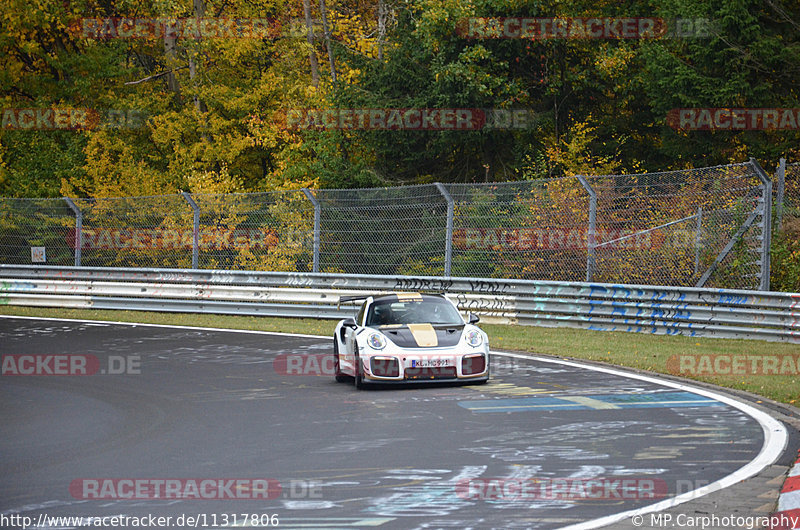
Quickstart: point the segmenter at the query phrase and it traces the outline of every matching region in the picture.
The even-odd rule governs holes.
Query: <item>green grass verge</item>
[[[547,355],[604,362],[621,366],[674,375],[670,370],[669,359],[677,355],[700,355],[793,356],[797,362],[800,358],[800,348],[796,345],[750,340],[711,339],[616,332],[602,332],[576,329],[484,324],[483,328],[489,335],[493,349],[519,351]],[[166,313],[1,306],[0,314],[133,322],[285,332],[329,336],[335,327],[335,321],[218,315]],[[749,392],[792,405],[800,404],[800,375],[683,376],[688,378]]]

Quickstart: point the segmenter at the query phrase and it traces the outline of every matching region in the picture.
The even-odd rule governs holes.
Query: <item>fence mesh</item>
[[[301,190],[280,192],[243,194],[194,195],[194,199],[200,211],[200,235],[198,264],[200,268],[310,272],[312,268],[314,208]]]
[[[630,283],[741,288],[759,288],[764,231],[763,200],[765,191],[753,162],[726,166],[657,173],[586,177],[587,184],[596,195],[595,226],[591,226],[592,196],[577,177],[499,183],[426,185],[385,188],[314,191],[311,199],[301,190],[260,193],[73,200],[82,215],[81,265],[91,266],[164,267],[200,268],[310,272],[316,267],[321,272],[391,275],[444,275],[448,265],[452,276],[539,279]],[[76,216],[65,199],[0,199],[0,263],[32,263],[31,247],[45,247],[47,264],[70,265],[76,261]],[[800,164],[786,165],[785,208],[800,210]],[[315,233],[319,244],[315,262]]]
[[[153,267],[186,268],[191,267],[192,229],[192,215],[190,205],[180,195],[125,198],[73,199],[83,216],[81,264],[86,266],[109,267]]]
[[[353,190],[318,190],[315,194],[321,208],[320,271],[327,272],[396,275],[428,274],[439,275],[444,274],[447,202],[435,185],[412,186]]]
[[[753,165],[747,163],[734,165],[671,172],[593,177],[588,180],[598,195],[596,267],[593,277],[595,281],[671,285],[695,285],[753,212],[759,211],[751,225],[737,239],[740,243],[730,251],[723,267],[717,267],[707,280],[706,286],[734,286],[744,288],[757,288],[759,284],[762,223],[759,201],[763,192],[763,187]]]
[[[797,163],[787,164],[785,168],[784,187],[784,204],[785,210],[784,214],[795,217],[800,217],[800,162]]]
[[[0,198],[0,262],[10,264],[28,264],[44,259],[47,263],[55,265],[74,265],[74,253],[75,215],[64,199],[26,199]],[[43,247],[45,251],[44,256],[34,255],[34,249]]]
[[[587,256],[586,240],[588,225],[589,197],[577,178],[556,179],[488,184],[449,184],[447,188],[455,204],[452,271],[453,276],[472,276],[581,281],[585,279]]]

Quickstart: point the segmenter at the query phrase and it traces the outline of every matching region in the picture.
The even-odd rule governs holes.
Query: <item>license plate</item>
[[[451,360],[447,359],[423,359],[421,360],[411,360],[410,367],[413,368],[432,368],[447,367],[452,366]]]

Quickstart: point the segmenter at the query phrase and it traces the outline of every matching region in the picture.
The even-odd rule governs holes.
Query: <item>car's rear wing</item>
[[[340,296],[337,305],[337,309],[340,309],[341,304],[351,302],[364,300],[374,295],[354,295],[352,296]]]
[[[338,302],[341,303],[349,302],[353,301],[364,300],[368,298],[373,295],[357,295],[355,296],[340,296]]]

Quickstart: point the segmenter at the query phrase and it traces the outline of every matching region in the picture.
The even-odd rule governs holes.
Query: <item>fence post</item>
[[[320,233],[321,217],[321,204],[308,188],[302,188],[302,191],[314,207],[314,217],[313,240],[313,259],[312,272],[316,273],[319,272]]]
[[[192,269],[198,269],[199,245],[199,221],[200,209],[189,193],[181,191],[181,194],[193,210],[193,235],[192,258]]]
[[[702,216],[703,210],[702,206],[699,206],[696,216],[697,218],[696,226],[695,243],[695,258],[694,273],[696,276],[699,272],[700,261],[700,257],[702,242],[701,232],[702,230]]]
[[[590,200],[589,205],[589,222],[587,238],[587,251],[586,282],[592,281],[594,271],[596,264],[596,223],[597,201],[597,195],[595,191],[584,176],[580,175],[576,175],[582,185],[589,195]]]
[[[447,202],[446,240],[445,243],[445,253],[444,276],[449,278],[451,275],[452,253],[453,228],[454,222],[454,202],[451,196],[443,184],[436,182],[435,185]]]
[[[785,179],[785,174],[786,158],[780,158],[778,167],[776,173],[777,186],[776,193],[776,226],[779,231],[781,229],[783,213],[784,201]]]
[[[74,266],[79,267],[81,266],[82,256],[82,222],[83,218],[82,213],[80,210],[71,199],[67,197],[63,197],[66,202],[75,215],[76,220],[75,223],[75,249]]]
[[[771,220],[772,214],[772,182],[767,174],[754,158],[750,157],[750,162],[763,185],[762,200],[762,230],[761,253],[761,267],[760,290],[768,291],[770,286],[770,273],[771,265],[770,260],[771,240],[772,224]]]

